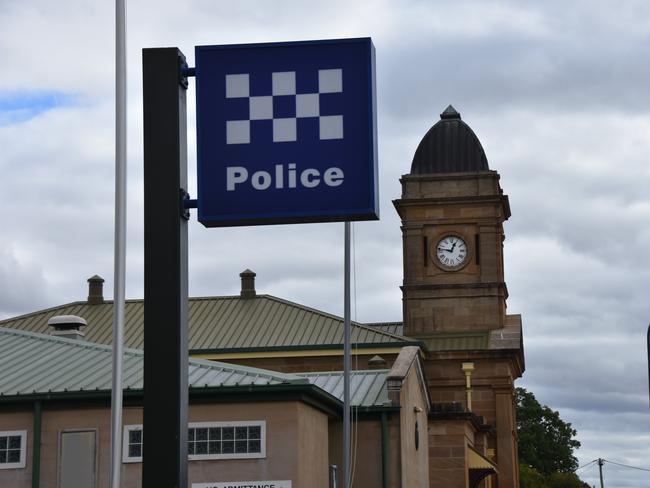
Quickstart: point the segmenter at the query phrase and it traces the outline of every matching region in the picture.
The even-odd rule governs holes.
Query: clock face
[[[439,240],[436,249],[436,256],[439,263],[446,268],[455,269],[459,268],[467,262],[468,254],[467,245],[463,239],[454,235],[448,235]]]

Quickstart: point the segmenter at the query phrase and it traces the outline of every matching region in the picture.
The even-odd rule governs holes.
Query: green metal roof
[[[247,299],[237,296],[189,298],[189,346],[191,351],[247,349],[256,348],[266,349],[291,347],[308,348],[312,346],[321,347],[325,345],[343,345],[343,318],[268,295],[258,295]],[[110,344],[112,340],[113,306],[111,301],[95,305],[84,302],[76,302],[0,321],[0,327],[4,327],[40,333],[49,333],[48,319],[57,315],[76,315],[84,318],[88,324],[83,330],[88,341],[101,344]],[[124,340],[127,348],[143,349],[143,319],[144,305],[143,300],[127,300],[125,306],[125,323]],[[395,345],[414,341],[403,337],[357,323],[352,323],[351,341],[355,343],[379,345]]]
[[[357,370],[351,372],[350,383],[350,387],[351,405],[358,407],[385,407],[390,406],[387,389],[386,380],[389,370]],[[305,377],[313,384],[328,392],[343,402],[343,372],[310,372],[308,373],[298,373],[295,375]]]
[[[112,356],[111,347],[80,340],[74,340],[15,330],[0,328],[0,396],[19,396],[46,393],[110,391],[112,379]],[[189,360],[189,384],[191,388],[291,384],[307,384],[306,378],[261,369],[201,360]],[[143,352],[125,348],[124,357],[123,384],[125,389],[141,390],[143,386]]]
[[[107,392],[111,390],[112,374],[112,354],[110,346],[10,329],[0,327],[0,398],[29,396],[43,394],[94,392]],[[256,368],[210,361],[189,359],[189,386],[194,389],[228,387],[284,385],[314,385],[338,399],[342,400],[343,372],[333,372],[298,374],[287,374]],[[351,405],[362,407],[382,407],[388,399],[386,388],[387,370],[354,371],[351,380]],[[124,355],[123,386],[128,390],[141,390],[143,386],[143,351],[125,348]]]
[[[376,323],[369,323],[363,324],[374,329],[380,331],[402,336],[404,332],[403,331],[403,322],[380,322]]]
[[[488,348],[489,332],[470,333],[438,333],[434,335],[419,338],[429,351],[445,351],[468,350],[482,350]]]

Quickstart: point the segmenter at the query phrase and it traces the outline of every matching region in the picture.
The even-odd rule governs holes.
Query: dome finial
[[[456,109],[450,104],[440,115],[441,119],[461,119],[460,113],[456,111]]]

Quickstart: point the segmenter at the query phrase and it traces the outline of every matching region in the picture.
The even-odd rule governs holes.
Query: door
[[[96,484],[97,430],[76,430],[74,431],[62,431],[60,435],[59,464],[59,488],[94,488]]]

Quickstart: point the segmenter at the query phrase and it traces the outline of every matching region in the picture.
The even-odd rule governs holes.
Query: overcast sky
[[[400,196],[399,176],[408,172],[416,144],[451,102],[481,140],[491,168],[497,170],[513,211],[505,227],[506,278],[509,292],[508,312],[523,315],[527,370],[518,384],[532,390],[540,401],[557,410],[578,430],[580,464],[599,458],[650,469],[650,424],[645,335],[650,318],[648,291],[650,283],[650,96],[650,1],[344,1],[313,2],[303,1],[131,0],[128,6],[129,159],[127,297],[143,296],[143,256],[141,48],[179,46],[193,66],[195,45],[371,36],[376,47],[378,104],[381,221],[355,224],[355,319],[362,321],[401,321],[401,232],[391,201]],[[82,0],[1,0],[0,5],[0,185],[0,318],[86,298],[86,278],[98,273],[106,279],[107,295],[112,296],[114,187],[114,3]],[[204,229],[193,217],[190,227],[190,295],[237,294],[240,271],[249,267],[258,273],[257,290],[338,314],[342,313],[342,223],[224,229]],[[650,486],[650,473],[605,464],[605,484],[619,488]],[[188,92],[190,192],[195,195],[194,82]],[[597,485],[596,466],[579,471],[590,484]]]

